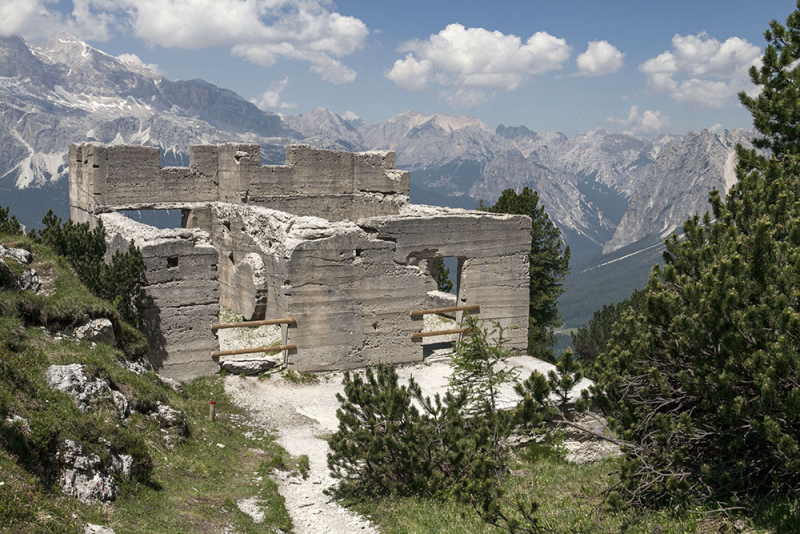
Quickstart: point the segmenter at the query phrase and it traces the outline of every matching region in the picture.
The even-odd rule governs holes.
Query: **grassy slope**
[[[732,525],[737,517],[727,518],[705,514],[686,514],[678,515],[665,511],[649,511],[634,509],[614,511],[602,506],[602,491],[616,480],[617,460],[609,459],[595,464],[577,465],[566,463],[549,447],[542,445],[531,445],[521,451],[511,466],[511,474],[503,483],[509,499],[534,498],[541,506],[538,515],[543,525],[558,532],[669,534],[674,533],[736,532]],[[483,523],[471,509],[452,500],[436,501],[413,498],[383,498],[385,499],[348,503],[355,509],[371,518],[381,529],[384,534],[465,533],[502,532],[501,530]],[[767,528],[748,524],[746,532],[750,534],[774,531]],[[775,532],[785,532],[779,528]]]
[[[119,364],[125,357],[121,351],[103,344],[54,339],[40,327],[46,326],[52,330],[81,323],[91,317],[107,317],[117,323],[117,314],[109,304],[90,295],[63,260],[23,237],[0,236],[0,243],[32,249],[35,270],[48,281],[46,295],[11,291],[0,292],[0,532],[77,532],[88,522],[112,526],[118,534],[129,532],[219,532],[232,525],[240,532],[273,532],[273,527],[286,530],[292,526],[275,484],[266,477],[271,467],[291,467],[291,458],[274,443],[273,437],[255,429],[247,432],[245,416],[226,398],[219,377],[200,379],[188,384],[182,394],[165,386],[152,372],[137,376]],[[52,478],[41,481],[61,443],[67,438],[77,440],[86,450],[108,457],[108,443],[117,453],[132,453],[140,467],[134,480],[120,481],[116,502],[112,506],[86,505],[62,495]],[[174,448],[168,448],[155,421],[137,412],[120,423],[110,402],[97,404],[89,413],[80,413],[71,397],[48,387],[43,373],[51,364],[80,363],[86,365],[89,374],[107,379],[128,397],[133,407],[145,408],[162,401],[185,413],[191,434]],[[237,509],[235,500],[256,496],[261,499],[265,510],[265,522],[258,524]],[[216,399],[219,417],[213,424],[207,420],[208,401]],[[15,415],[25,422],[12,422]]]

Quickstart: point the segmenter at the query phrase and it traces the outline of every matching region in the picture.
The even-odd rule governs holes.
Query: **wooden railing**
[[[232,350],[227,350],[213,351],[211,355],[212,359],[216,359],[222,356],[227,356],[256,353],[262,353],[285,351],[293,351],[297,350],[297,346],[292,344],[285,344],[288,335],[284,337],[284,344],[273,346],[257,347]],[[294,317],[286,318],[266,320],[247,321],[232,323],[218,323],[211,326],[212,331],[231,328],[243,328],[285,324],[289,326],[298,324]]]
[[[411,318],[418,318],[430,314],[439,314],[457,312],[462,311],[476,313],[480,313],[480,305],[466,305],[464,306],[458,306],[442,308],[411,311]],[[415,333],[411,335],[412,341],[417,341],[429,337],[457,334],[469,334],[473,330],[470,328],[458,328],[452,329]]]

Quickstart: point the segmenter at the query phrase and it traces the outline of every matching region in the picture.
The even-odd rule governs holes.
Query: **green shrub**
[[[15,216],[8,217],[9,213],[9,208],[4,208],[0,207],[0,234],[11,235],[22,235],[22,228]]]
[[[800,5],[787,21],[788,29],[772,21],[762,67],[750,69],[753,82],[763,88],[757,97],[739,96],[754,115],[754,123],[762,135],[755,144],[771,152],[764,154],[738,147],[737,183],[724,199],[715,191],[711,193],[712,215],[690,218],[684,225],[685,239],[668,238],[664,268],[654,267],[641,308],[624,311],[604,352],[598,358],[593,396],[622,438],[630,442],[621,473],[622,483],[613,490],[622,501],[646,506],[673,505],[696,501],[727,507],[757,508],[767,497],[796,495],[800,490],[800,253],[800,138],[797,134],[800,95]]]
[[[67,259],[77,273],[81,281],[91,290],[93,294],[114,304],[124,321],[138,328],[142,327],[142,318],[140,310],[142,294],[141,289],[144,273],[144,264],[140,251],[131,243],[126,253],[115,252],[110,263],[105,263],[106,251],[105,231],[100,221],[95,229],[90,229],[88,223],[73,223],[69,221],[64,223],[49,210],[42,221],[45,227],[37,234],[39,240]]]
[[[484,328],[475,317],[466,316],[466,324],[474,330],[457,345],[448,391],[443,397],[425,398],[413,377],[407,386],[399,386],[397,373],[393,367],[381,365],[362,374],[344,374],[344,396],[337,396],[341,405],[337,413],[340,428],[328,439],[331,450],[327,460],[335,478],[341,479],[335,494],[348,497],[411,496],[439,498],[453,496],[472,507],[484,521],[512,532],[543,532],[536,516],[537,504],[531,500],[505,497],[499,481],[506,475],[509,456],[508,438],[517,427],[537,428],[555,410],[548,398],[550,388],[547,378],[535,372],[522,384],[516,384],[516,390],[524,399],[517,410],[504,410],[500,400],[500,390],[516,381],[516,369],[498,370],[498,366],[506,361],[508,353],[503,347],[502,329],[495,325]],[[573,362],[564,363],[566,373],[577,370]],[[558,387],[565,387],[566,382],[556,381]]]

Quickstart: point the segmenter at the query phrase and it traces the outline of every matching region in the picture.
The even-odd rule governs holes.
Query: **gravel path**
[[[294,525],[294,532],[301,534],[361,532],[378,533],[377,529],[366,519],[340,506],[323,492],[334,484],[327,467],[327,456],[329,449],[324,437],[336,430],[337,422],[334,412],[338,404],[334,395],[342,390],[342,374],[336,373],[322,376],[320,382],[315,384],[295,384],[278,375],[273,376],[267,380],[252,378],[229,377],[225,378],[225,390],[237,404],[249,410],[257,422],[278,433],[278,443],[294,456],[308,455],[310,468],[307,477],[293,476],[286,472],[279,472],[276,481]]]
[[[256,423],[277,434],[279,444],[294,456],[307,455],[309,459],[309,470],[305,479],[282,471],[276,475],[276,481],[294,525],[294,532],[301,534],[362,532],[377,533],[377,528],[366,519],[338,505],[323,491],[336,483],[329,475],[327,464],[328,444],[324,437],[336,431],[338,424],[336,413],[339,404],[335,394],[343,392],[342,373],[317,374],[318,381],[302,384],[287,380],[282,374],[274,374],[260,379],[232,376],[225,377],[225,389],[234,402],[248,411]],[[401,367],[397,369],[400,381],[405,384],[413,374],[426,396],[444,391],[451,369],[444,350],[433,351],[430,363]],[[234,329],[219,331],[220,347],[226,349],[268,345],[281,339],[280,330],[276,328]],[[526,356],[510,358],[507,365],[519,367],[523,380],[533,369],[545,373],[555,367],[550,364]],[[445,318],[425,316],[424,331],[452,328],[453,322]],[[520,400],[510,385],[501,392],[501,405],[513,406]],[[584,379],[576,388],[573,395],[578,396],[580,390],[588,386],[588,381]],[[248,503],[241,503],[247,513],[256,513]],[[577,456],[584,456],[587,452],[576,449]]]

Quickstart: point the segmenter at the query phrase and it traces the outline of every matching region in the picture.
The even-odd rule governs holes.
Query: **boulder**
[[[31,252],[24,249],[16,248],[7,248],[0,244],[0,258],[11,258],[15,260],[19,263],[25,265],[29,265],[32,261],[32,256]]]
[[[253,376],[261,374],[274,368],[282,364],[283,360],[283,355],[281,353],[274,357],[234,358],[221,358],[219,362],[221,368],[230,373],[237,375]]]
[[[76,340],[81,341],[86,340],[101,343],[105,343],[111,346],[115,345],[116,341],[112,324],[110,320],[105,318],[94,319],[76,328],[73,334]]]
[[[170,446],[179,441],[188,434],[188,426],[184,414],[178,410],[174,409],[169,406],[159,402],[156,405],[156,410],[148,415],[157,421],[161,430],[163,438],[166,444]]]
[[[93,524],[87,524],[84,530],[84,534],[115,534],[115,531],[112,529],[104,526]]]
[[[65,440],[64,444],[57,454],[57,459],[62,466],[58,482],[63,493],[77,498],[82,502],[89,504],[100,502],[105,503],[113,501],[116,495],[117,488],[112,473],[102,465],[100,458],[95,454],[84,454],[81,446],[73,440]]]
[[[85,373],[85,366],[78,364],[53,365],[48,368],[45,374],[50,387],[67,393],[73,397],[81,412],[88,412],[93,403],[102,399],[110,399],[116,407],[119,416],[121,420],[129,415],[130,411],[127,398],[119,391],[112,390],[107,381],[97,378],[89,379]]]

